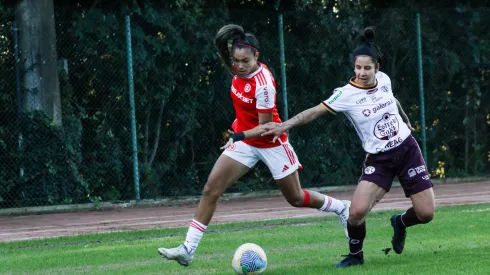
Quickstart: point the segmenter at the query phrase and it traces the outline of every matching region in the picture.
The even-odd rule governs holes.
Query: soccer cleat
[[[345,206],[345,208],[340,212],[339,217],[339,224],[343,226],[344,228],[345,235],[349,238],[348,234],[347,225],[348,220],[349,216],[349,213],[351,202],[347,200],[342,200],[342,202]]]
[[[345,258],[334,265],[334,267],[339,268],[343,268],[351,266],[360,265],[364,264],[364,259],[362,255],[361,256],[349,254],[347,255],[343,255]]]
[[[185,266],[189,266],[191,263],[193,259],[193,254],[189,253],[186,247],[183,244],[175,248],[160,248],[158,249],[158,253],[164,258],[168,260],[173,260],[177,261],[180,265]]]
[[[403,251],[405,242],[406,234],[406,228],[397,224],[396,220],[399,215],[395,214],[390,218],[392,227],[393,227],[394,231],[394,235],[392,238],[392,245],[393,249],[397,254],[401,254]]]

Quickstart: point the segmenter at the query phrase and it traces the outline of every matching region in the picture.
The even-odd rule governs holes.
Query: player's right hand
[[[275,143],[278,138],[287,130],[284,128],[282,123],[269,122],[260,126],[260,130],[261,129],[266,131],[260,135],[263,136],[272,135],[274,136],[272,142]]]

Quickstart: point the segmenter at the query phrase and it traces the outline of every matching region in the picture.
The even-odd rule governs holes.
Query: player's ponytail
[[[219,56],[230,73],[234,74],[236,73],[234,69],[231,61],[231,57],[230,48],[228,44],[229,40],[233,40],[236,38],[240,38],[245,39],[245,33],[242,27],[234,24],[230,24],[224,26],[220,29],[216,35],[215,40],[215,45],[218,51]]]
[[[217,33],[215,39],[215,45],[218,51],[218,53],[225,66],[232,75],[237,74],[233,66],[231,59],[231,51],[235,48],[248,48],[255,54],[257,51],[258,53],[259,45],[258,41],[254,35],[249,33],[245,33],[244,29],[241,26],[233,24],[229,24],[222,27]],[[229,43],[231,40],[231,48]]]

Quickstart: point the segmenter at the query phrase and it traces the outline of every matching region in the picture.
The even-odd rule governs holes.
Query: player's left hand
[[[411,125],[411,124],[409,121],[406,123],[408,127],[412,132],[416,131]]]
[[[222,150],[225,150],[226,149],[232,145],[234,143],[233,138],[229,138],[228,142],[223,146],[219,148]]]
[[[221,150],[225,150],[226,149],[232,145],[234,143],[233,138],[230,137],[228,141],[224,146],[220,147]],[[229,135],[232,136],[230,135],[234,134],[234,131],[228,130]]]

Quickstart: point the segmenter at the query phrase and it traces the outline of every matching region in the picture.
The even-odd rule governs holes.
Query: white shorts
[[[228,156],[250,168],[252,168],[260,159],[266,164],[275,180],[281,179],[291,174],[302,167],[293,148],[289,142],[284,142],[280,146],[269,148],[258,148],[247,144],[241,141],[235,143],[226,149],[223,154]]]

